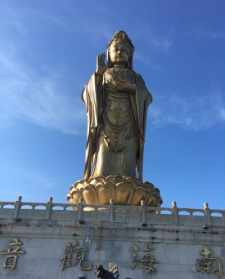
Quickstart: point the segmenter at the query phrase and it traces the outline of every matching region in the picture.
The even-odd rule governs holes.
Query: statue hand
[[[103,72],[104,72],[106,68],[105,59],[105,53],[102,53],[97,56],[96,67],[96,73],[103,74]]]

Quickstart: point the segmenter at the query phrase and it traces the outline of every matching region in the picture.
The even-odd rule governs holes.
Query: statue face
[[[114,42],[110,45],[109,52],[110,60],[112,64],[127,65],[129,64],[130,56],[131,58],[131,53],[130,48],[126,44],[119,42]]]

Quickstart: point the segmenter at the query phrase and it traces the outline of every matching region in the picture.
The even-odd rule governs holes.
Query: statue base
[[[152,183],[148,182],[142,182],[136,178],[123,176],[111,176],[103,177],[103,176],[86,179],[78,181],[73,184],[67,197],[68,201],[73,204],[78,204],[82,201],[84,204],[95,205],[106,205],[111,202],[117,205],[140,205],[142,201],[146,206],[156,207],[160,206],[162,202],[159,189],[155,187]]]

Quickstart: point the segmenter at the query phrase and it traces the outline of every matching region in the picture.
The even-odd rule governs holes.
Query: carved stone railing
[[[112,202],[108,205],[103,206],[91,205],[85,205],[81,203],[78,205],[72,205],[68,203],[54,203],[51,197],[47,203],[22,202],[22,197],[20,196],[16,202],[0,202],[0,221],[6,219],[13,219],[14,221],[18,221],[30,219],[34,219],[52,221],[58,221],[63,220],[66,222],[76,221],[81,224],[87,222],[96,221],[128,224],[147,226],[148,224],[159,223],[166,223],[179,225],[196,222],[197,225],[211,226],[213,225],[225,227],[225,210],[210,209],[207,203],[205,203],[202,209],[184,208],[178,208],[175,201],[173,202],[171,207],[160,207],[154,208],[146,206],[142,202],[140,206],[122,206],[114,205]]]

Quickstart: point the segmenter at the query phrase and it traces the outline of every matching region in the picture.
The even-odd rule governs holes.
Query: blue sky
[[[164,202],[164,206],[170,206],[171,201],[176,200],[179,207],[202,207],[203,202],[208,201],[211,208],[224,208],[225,196],[225,7],[225,1],[197,0],[182,1],[178,0],[126,1],[81,1],[67,0],[63,1],[3,0],[0,3],[0,163],[0,200],[15,200],[19,194],[27,201],[46,201],[52,195],[57,202],[63,202],[72,182],[82,177],[86,136],[86,123],[85,110],[80,98],[82,88],[95,69],[96,55],[104,50],[113,33],[118,30],[125,30],[131,38],[136,48],[134,67],[137,72],[141,73],[152,93],[154,101],[149,111],[145,150],[144,178],[159,186]]]

